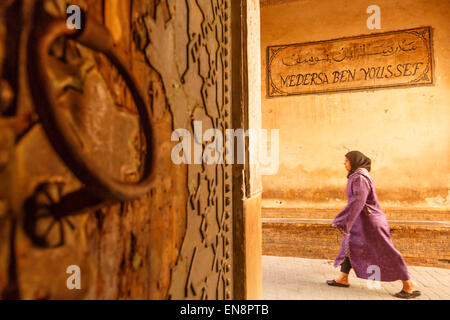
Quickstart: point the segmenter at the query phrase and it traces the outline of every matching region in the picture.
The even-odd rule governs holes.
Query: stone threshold
[[[300,200],[290,199],[280,199],[262,198],[262,209],[294,209],[300,211],[338,211],[338,212],[344,208],[347,203],[346,200],[323,202],[308,202]],[[425,204],[416,204],[402,203],[380,202],[380,205],[383,211],[394,212],[435,212],[450,213],[450,206],[433,206]]]
[[[324,224],[331,225],[333,219],[319,219],[297,218],[262,218],[262,223],[296,223],[319,224]],[[437,227],[450,228],[450,221],[416,221],[394,220],[388,220],[389,226],[398,225],[408,225],[412,226],[433,227]]]
[[[319,259],[334,259],[338,252],[342,237],[336,228],[332,227],[332,219],[304,218],[270,218],[264,217],[262,223],[263,255],[286,256]],[[395,246],[402,254],[408,264],[417,265],[450,268],[450,253],[448,249],[450,245],[450,221],[421,221],[389,220],[389,224],[391,236]]]
[[[262,205],[262,218],[278,218],[323,219],[332,219],[345,207],[345,203],[338,205],[327,207],[325,205],[309,206],[305,206],[297,201],[276,205],[266,199]],[[441,208],[409,207],[381,207],[388,220],[409,221],[450,221],[450,210]]]

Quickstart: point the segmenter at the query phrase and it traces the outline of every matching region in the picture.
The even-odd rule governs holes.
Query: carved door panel
[[[231,51],[230,0],[72,0],[24,1],[10,0],[0,2],[0,293],[3,299],[185,299],[233,299],[233,178],[231,164],[203,164],[177,165],[171,159],[173,129],[183,128],[194,134],[194,121],[201,121],[203,131],[213,127],[223,132],[232,127],[231,90]],[[42,17],[66,19],[66,8],[68,4],[80,6],[86,13],[86,29],[94,20],[110,34],[97,33],[88,40],[66,36],[56,37],[44,54],[39,55],[39,34],[45,40],[53,25],[43,23]],[[69,290],[67,268],[74,265],[80,268],[81,288]],[[147,174],[150,180],[141,193],[128,193],[121,186],[140,184]],[[110,39],[121,65],[107,52],[101,52],[106,39]],[[53,110],[66,131],[62,133],[53,124],[47,110]],[[97,177],[111,181],[104,189]],[[45,69],[43,80],[33,71]],[[52,91],[53,100],[45,100],[46,91]],[[65,138],[72,142],[65,146]],[[202,142],[203,149],[210,142]]]

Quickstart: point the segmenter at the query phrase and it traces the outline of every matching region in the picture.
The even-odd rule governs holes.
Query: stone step
[[[331,225],[332,219],[279,218],[270,218],[264,217],[262,221],[263,255],[284,256],[321,259],[334,259],[338,252],[341,241],[341,234]],[[402,254],[407,264],[414,265],[450,268],[450,221],[394,221],[389,221],[392,238],[395,246]]]
[[[286,205],[282,206],[269,206],[263,204],[262,211],[262,218],[295,218],[318,219],[332,219],[346,206],[344,205],[339,208],[321,208],[299,207],[290,206]],[[415,208],[402,209],[398,208],[388,208],[382,208],[388,220],[415,221],[450,221],[450,210],[441,209]]]

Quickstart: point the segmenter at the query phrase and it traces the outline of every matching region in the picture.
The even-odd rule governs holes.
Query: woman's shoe
[[[421,295],[421,292],[419,290],[415,290],[411,293],[406,292],[402,290],[401,291],[395,294],[394,296],[398,298],[408,299],[415,298]]]
[[[326,283],[331,286],[344,287],[348,288],[349,287],[351,286],[348,284],[343,284],[339,283],[334,280],[327,280]]]

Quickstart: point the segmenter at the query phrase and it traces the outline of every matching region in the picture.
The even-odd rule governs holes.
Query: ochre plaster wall
[[[280,128],[280,167],[277,175],[263,177],[263,198],[295,199],[307,205],[318,205],[341,206],[345,199],[346,172],[344,166],[344,154],[351,150],[359,150],[372,159],[372,176],[376,182],[377,194],[384,205],[408,207],[448,208],[450,199],[449,125],[450,71],[450,2],[441,0],[410,0],[398,1],[380,0],[373,2],[358,0],[340,0],[316,1],[285,1],[274,5],[261,5],[262,105],[262,125],[264,129]],[[266,97],[266,46],[314,41],[411,28],[431,25],[433,33],[435,85],[426,87],[404,88],[271,98]],[[381,7],[381,30],[369,30],[366,25],[367,15],[366,10],[371,3]]]

